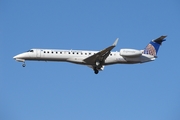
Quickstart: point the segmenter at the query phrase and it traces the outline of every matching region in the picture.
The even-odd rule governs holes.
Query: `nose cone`
[[[12,58],[15,59],[19,56],[17,55]]]
[[[14,55],[13,59],[21,59],[22,58],[22,54],[19,54],[15,56]]]
[[[24,62],[25,60],[28,56],[28,54],[26,53],[23,53],[19,54],[13,57],[14,60],[15,58],[15,60],[20,62]]]

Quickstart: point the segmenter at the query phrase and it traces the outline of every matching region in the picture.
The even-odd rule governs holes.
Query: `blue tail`
[[[165,39],[166,37],[167,36],[162,36],[158,38],[154,40],[153,40],[148,44],[144,50],[143,54],[144,52],[144,54],[148,54],[153,56],[156,57],[158,52],[159,48],[163,41],[165,41],[164,37]]]

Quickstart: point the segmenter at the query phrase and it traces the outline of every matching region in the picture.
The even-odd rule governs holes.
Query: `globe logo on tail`
[[[154,56],[156,56],[156,50],[152,44],[148,44],[144,51],[144,54],[148,54]]]

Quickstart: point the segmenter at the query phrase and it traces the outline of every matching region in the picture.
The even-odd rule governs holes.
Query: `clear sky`
[[[180,38],[180,0],[151,0],[147,1],[143,0],[105,0],[101,1],[93,0],[86,1],[80,0],[76,1],[70,0],[1,0],[0,9],[0,51],[1,55],[0,60],[0,120],[180,120],[180,62],[179,50]],[[21,67],[22,63],[17,62],[13,60],[13,56],[33,48],[77,49],[94,50],[101,50],[112,44],[117,37],[119,38],[118,45],[112,51],[118,51],[122,48],[128,48],[143,49],[150,41],[162,35],[168,35],[167,40],[160,48],[156,61],[144,64],[128,65],[118,64],[120,65],[106,66],[104,70],[97,75],[94,74],[93,70],[85,66],[77,65],[69,63],[53,62],[26,62],[26,68]]]

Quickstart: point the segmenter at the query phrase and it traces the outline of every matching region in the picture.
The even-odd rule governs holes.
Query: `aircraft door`
[[[41,50],[36,50],[36,57],[39,58],[41,57]]]

